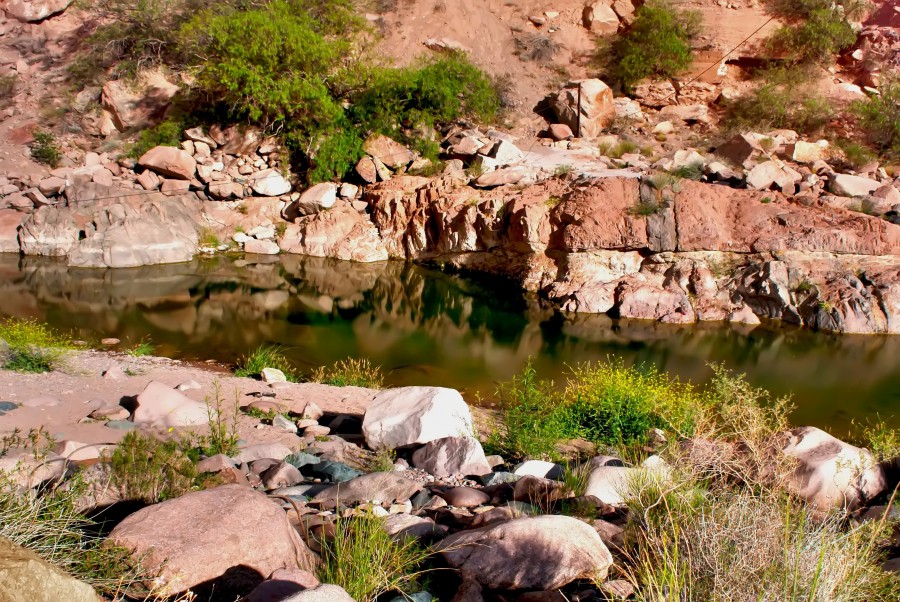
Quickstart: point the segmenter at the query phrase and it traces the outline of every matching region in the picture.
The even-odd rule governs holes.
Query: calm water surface
[[[503,282],[459,277],[400,263],[360,264],[294,256],[198,259],[190,263],[117,270],[69,269],[63,262],[0,254],[0,315],[36,318],[86,337],[115,336],[128,345],[150,337],[159,354],[177,358],[233,361],[261,343],[281,343],[300,369],[307,370],[349,357],[366,357],[384,368],[389,385],[428,384],[460,388],[470,401],[478,394],[489,399],[498,382],[511,378],[531,356],[541,376],[559,379],[568,365],[620,355],[626,362],[651,364],[698,384],[708,380],[708,362],[721,362],[748,375],[751,382],[780,394],[791,394],[796,405],[795,423],[828,427],[838,434],[845,433],[851,419],[865,420],[878,414],[900,424],[900,337],[831,336],[793,329],[731,327],[720,325],[669,326],[639,321],[614,321],[604,316],[565,317]]]

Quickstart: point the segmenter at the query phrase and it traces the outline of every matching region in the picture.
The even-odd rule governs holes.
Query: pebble
[[[117,338],[110,337],[108,338],[104,338],[100,341],[102,345],[109,346],[113,346],[118,345],[121,341]]]
[[[176,386],[176,389],[183,392],[190,390],[200,390],[202,385],[195,380],[188,380],[183,382]]]
[[[0,415],[4,415],[8,412],[18,408],[18,404],[10,401],[0,401]]]
[[[438,493],[449,505],[460,508],[468,508],[480,506],[486,504],[491,500],[490,496],[480,490],[467,487],[456,487],[446,491]]]
[[[107,422],[106,422],[105,426],[116,430],[133,430],[137,428],[137,425],[133,422],[126,420],[112,420]]]

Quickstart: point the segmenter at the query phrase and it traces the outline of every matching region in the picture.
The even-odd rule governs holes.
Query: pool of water
[[[691,382],[703,383],[710,377],[709,362],[722,362],[779,395],[791,394],[796,407],[794,422],[830,428],[837,435],[845,433],[852,419],[864,421],[877,415],[900,424],[900,337],[827,335],[797,329],[736,327],[717,324],[673,326],[640,321],[614,321],[605,316],[564,316],[503,281],[461,277],[397,262],[362,264],[293,256],[198,259],[189,263],[118,270],[70,269],[61,261],[0,254],[0,316],[34,317],[84,337],[119,337],[125,346],[150,338],[160,356],[232,362],[261,343],[280,343],[301,371],[349,357],[364,357],[383,367],[390,385],[427,384],[459,388],[469,400],[490,399],[498,382],[509,379],[531,358],[541,376],[559,380],[571,364],[617,356],[629,363],[651,364]]]

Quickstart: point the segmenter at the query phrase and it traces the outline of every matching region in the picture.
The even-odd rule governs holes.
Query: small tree
[[[818,63],[829,60],[836,54],[855,43],[858,35],[849,21],[860,16],[865,9],[867,3],[856,0],[768,0],[769,11],[788,22],[775,32],[769,42],[771,48],[785,53],[796,62]]]
[[[663,0],[652,0],[638,10],[635,21],[625,33],[612,44],[610,56],[611,62],[609,69],[613,77],[629,93],[637,82],[648,77],[672,77],[686,70],[692,62],[691,40],[700,34],[701,18],[698,12],[678,10]]]
[[[880,87],[879,94],[867,100],[855,103],[854,108],[855,113],[859,116],[860,124],[865,130],[869,142],[883,154],[893,158],[900,158],[900,80],[892,79],[884,82]]]

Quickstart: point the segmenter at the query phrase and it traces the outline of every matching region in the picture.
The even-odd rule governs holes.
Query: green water
[[[567,365],[619,355],[629,363],[649,363],[698,384],[709,378],[708,362],[720,362],[747,374],[751,382],[780,394],[791,394],[797,407],[794,422],[830,428],[836,434],[845,433],[851,419],[900,417],[900,337],[829,336],[796,329],[731,327],[712,323],[682,327],[635,321],[614,321],[604,316],[565,317],[502,281],[463,278],[400,263],[361,264],[287,256],[234,260],[220,257],[183,264],[114,270],[68,269],[63,262],[0,254],[0,315],[37,318],[85,337],[118,337],[127,346],[149,337],[163,356],[231,362],[261,343],[281,343],[302,371],[349,357],[365,357],[384,368],[389,385],[426,384],[457,387],[470,399],[491,397],[497,382],[508,379],[531,357],[542,376],[559,379]]]

